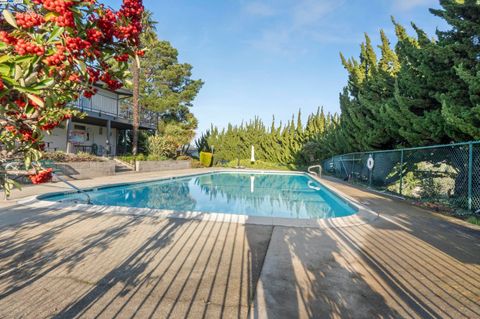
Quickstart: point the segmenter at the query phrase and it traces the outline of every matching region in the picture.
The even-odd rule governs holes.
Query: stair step
[[[120,161],[116,160],[115,163],[115,172],[116,174],[127,173],[133,172],[134,170],[132,166],[129,166],[124,163]]]

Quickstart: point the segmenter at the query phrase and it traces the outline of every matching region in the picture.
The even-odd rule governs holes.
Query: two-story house
[[[86,116],[82,118],[73,118],[62,125],[54,129],[51,134],[45,137],[46,151],[63,151],[71,153],[86,152],[102,156],[117,155],[117,144],[120,137],[125,136],[126,132],[132,129],[133,125],[131,99],[132,93],[126,89],[121,89],[114,92],[99,87],[96,95],[89,99],[82,96],[75,103],[72,107],[79,108]],[[159,117],[158,113],[149,111],[142,110],[140,113],[140,129],[147,130],[156,130]]]

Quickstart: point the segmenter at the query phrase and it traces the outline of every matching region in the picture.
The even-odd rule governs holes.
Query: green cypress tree
[[[413,25],[418,38],[409,37],[404,27],[392,20],[395,26],[398,41],[395,49],[401,65],[395,84],[395,100],[386,104],[386,113],[390,119],[389,123],[394,123],[399,139],[399,144],[403,146],[415,146],[449,142],[449,138],[446,134],[445,122],[441,113],[441,104],[436,96],[437,92],[444,91],[448,84],[449,72],[438,53],[439,48],[434,41],[428,38],[423,31]]]
[[[435,15],[445,20],[452,28],[447,31],[437,31],[439,52],[443,67],[449,68],[448,83],[444,91],[439,92],[435,95],[441,102],[441,113],[447,124],[447,135],[457,141],[461,140],[480,139],[480,10],[480,3],[475,0],[456,1],[450,0],[440,0],[442,9],[429,10]]]
[[[368,83],[377,73],[377,57],[371,42],[370,38],[366,33],[365,38],[365,43],[361,43],[361,49],[359,61],[352,58],[348,60],[341,55],[342,64],[349,73],[348,85],[340,95],[341,121],[343,135],[349,145],[348,150],[360,150],[369,149],[376,146],[376,137],[381,135],[377,134],[378,128],[378,118],[380,112],[364,102],[368,101],[362,97],[368,89]]]
[[[382,149],[394,147],[397,142],[395,131],[389,123],[389,119],[386,115],[386,105],[394,99],[395,80],[400,68],[398,58],[390,46],[390,42],[382,29],[380,33],[381,41],[379,48],[381,52],[381,57],[377,64],[371,68],[370,73],[366,77],[364,82],[358,94],[358,100],[361,105],[367,112],[366,118],[369,124],[369,130],[364,133],[364,144],[369,149]],[[371,63],[375,62],[372,58]]]

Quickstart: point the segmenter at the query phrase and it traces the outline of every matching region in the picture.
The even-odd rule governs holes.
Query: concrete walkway
[[[12,201],[0,203],[0,318],[186,318],[284,318],[480,318],[480,228],[456,223],[403,202],[384,197],[331,180],[324,180],[326,184],[333,186],[382,215],[376,221],[353,227],[337,227],[334,219],[329,229],[294,228],[275,226],[244,225],[233,223],[139,217],[63,210],[55,211],[27,208]],[[78,186],[85,187],[110,183],[145,180],[180,173],[164,172],[115,176],[75,182]],[[23,193],[15,192],[13,198],[65,189],[60,183],[26,188]],[[192,170],[180,174],[190,174]]]

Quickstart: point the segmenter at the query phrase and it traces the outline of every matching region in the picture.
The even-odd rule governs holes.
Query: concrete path
[[[330,221],[332,227],[325,230],[275,227],[262,271],[251,317],[260,318],[480,318],[480,228],[451,222],[446,219],[410,205],[404,202],[383,197],[334,181],[323,181],[328,185],[333,186],[374,210],[381,213],[381,217],[374,222],[359,226],[337,228],[335,220]]]
[[[135,218],[131,217],[79,212],[53,212],[29,210],[14,207],[0,214],[1,229],[0,242],[0,318],[185,318],[229,318],[246,317],[254,292],[271,234],[272,228],[229,223],[203,222],[174,219]]]
[[[375,222],[353,227],[337,227],[334,219],[329,229],[290,228],[188,220],[122,216],[112,214],[34,209],[8,202],[0,203],[0,318],[235,318],[296,318],[480,318],[480,231],[478,227],[453,222],[403,202],[387,198],[334,181],[325,181],[382,215]],[[126,175],[74,182],[81,187],[155,178],[180,172]],[[60,183],[26,188],[23,193],[14,192],[14,197],[61,190],[65,188]]]

